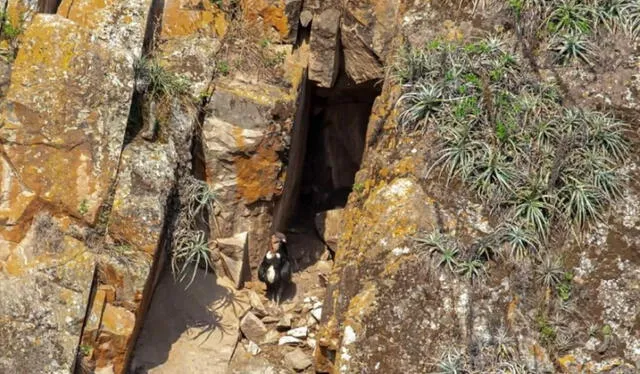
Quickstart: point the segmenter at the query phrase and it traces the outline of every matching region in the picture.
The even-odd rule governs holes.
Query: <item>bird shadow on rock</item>
[[[144,321],[143,326],[136,343],[130,367],[129,373],[143,374],[154,368],[162,366],[169,360],[170,353],[178,341],[196,340],[198,345],[215,345],[230,336],[237,337],[237,325],[228,321],[234,321],[234,311],[227,308],[235,302],[232,290],[222,285],[214,273],[198,269],[197,274],[192,284],[187,288],[188,281],[180,282],[174,279],[169,267],[165,267],[153,295],[150,307]]]

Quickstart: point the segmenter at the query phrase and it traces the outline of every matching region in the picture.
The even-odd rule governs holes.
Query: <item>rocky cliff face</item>
[[[391,70],[369,120],[367,149],[343,218],[343,228],[328,289],[315,369],[328,372],[389,372],[416,373],[433,372],[636,372],[638,363],[638,308],[633,300],[637,297],[638,273],[637,215],[632,211],[637,204],[637,155],[633,150],[625,161],[628,181],[622,196],[601,221],[576,238],[569,233],[552,242],[538,255],[559,257],[558,277],[567,277],[562,286],[546,287],[542,277],[549,274],[548,262],[517,260],[495,253],[487,258],[468,253],[501,223],[496,214],[499,205],[484,205],[474,194],[472,185],[457,181],[446,184],[445,173],[429,172],[437,159],[443,159],[436,133],[403,131],[403,113],[408,104],[397,99],[407,90]],[[531,46],[524,18],[518,19],[509,5],[478,2],[457,8],[443,2],[375,2],[365,9],[379,17],[358,13],[358,7],[348,3],[342,27],[347,27],[351,15],[358,14],[359,40],[369,40],[367,47],[388,65],[394,64],[384,52],[397,42],[429,54],[429,47],[441,43],[468,45],[489,35],[501,39],[538,81],[561,85],[565,104],[608,112],[630,124],[624,137],[635,145],[639,118],[636,111],[638,59],[637,38],[621,36],[629,44],[607,52],[589,51],[588,63],[554,64],[543,39]],[[448,260],[434,251],[424,253],[416,239],[433,232],[445,233],[465,243],[463,252],[450,254],[454,263],[473,255],[485,262],[479,278],[469,278],[447,269]],[[614,43],[609,36],[592,42],[608,49]],[[564,230],[559,224],[551,229],[555,235]],[[347,65],[349,44],[343,41]]]
[[[285,231],[316,210],[343,205],[342,191],[351,192],[345,208],[317,216],[320,234],[336,255],[329,278],[323,307],[297,297],[322,293],[315,279],[303,284],[286,307],[287,313],[317,313],[295,323],[318,330],[304,349],[314,348],[314,368],[302,350],[288,350],[284,360],[289,369],[336,373],[513,372],[636,372],[640,358],[640,257],[636,139],[638,126],[638,6],[633,2],[577,1],[560,8],[546,2],[465,2],[402,0],[240,0],[33,1],[3,0],[0,33],[0,329],[0,373],[127,372],[146,318],[154,326],[183,313],[181,302],[220,303],[219,294],[237,296],[241,306],[221,314],[235,334],[250,312],[263,333],[278,341],[279,334],[260,324],[283,323],[242,287],[263,256],[272,229]],[[513,259],[504,243],[475,256],[481,242],[501,227],[500,205],[485,204],[460,174],[449,182],[431,170],[443,152],[437,129],[407,129],[407,93],[437,68],[419,65],[425,54],[435,54],[442,44],[478,57],[498,45],[510,57],[463,87],[476,87],[485,95],[474,105],[485,110],[499,140],[526,124],[501,125],[499,101],[487,98],[506,67],[513,63],[532,85],[547,84],[557,86],[559,106],[605,111],[629,126],[623,131],[631,150],[619,163],[627,181],[598,221],[575,235],[555,220],[550,239],[529,259]],[[238,338],[220,331],[220,347],[206,342],[217,371],[233,359],[232,372],[276,372],[281,355],[271,346],[264,358],[244,361],[236,349]],[[183,264],[192,252],[207,258],[194,266],[215,268],[218,283],[210,289],[201,285],[173,299],[184,287],[170,275],[171,268],[188,282],[192,273]],[[444,100],[436,94],[450,89],[460,65],[446,72],[447,84],[423,95],[422,120],[458,99]],[[415,240],[436,232],[452,237],[463,249],[442,258]],[[305,282],[304,268],[317,259],[311,244],[295,242],[300,282]],[[169,372],[181,366],[175,357],[192,354],[193,345],[179,345],[159,370]],[[248,357],[259,344],[244,325]],[[148,313],[157,284],[161,287],[154,300],[156,311]],[[314,206],[303,203],[300,196],[313,196]],[[477,44],[490,33],[494,44]],[[163,313],[162,299],[172,298]],[[142,335],[157,339],[148,328]]]

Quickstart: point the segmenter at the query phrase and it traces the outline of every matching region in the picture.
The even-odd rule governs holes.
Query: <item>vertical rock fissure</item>
[[[180,229],[180,215],[186,208],[186,201],[185,190],[194,180],[206,181],[206,166],[202,141],[203,137],[202,130],[206,114],[206,107],[215,89],[214,81],[218,72],[214,71],[207,84],[205,93],[195,107],[195,114],[191,133],[188,137],[189,149],[189,158],[179,157],[175,172],[173,187],[168,199],[164,226],[160,238],[160,243],[153,262],[152,269],[143,293],[143,299],[136,319],[137,323],[130,344],[125,366],[130,371],[138,339],[146,321],[148,312],[157,286],[164,272],[172,271],[167,264],[171,257],[176,230]],[[150,15],[155,21],[147,25],[143,50],[143,57],[151,56],[155,43],[155,38],[159,36],[164,8],[164,0],[156,0],[151,8]],[[137,98],[138,108],[132,108],[132,130],[129,134],[131,140],[140,129],[140,123],[145,120],[141,109],[145,98],[139,94]],[[211,232],[209,218],[210,214],[204,206],[204,211],[196,225],[206,235],[207,241]],[[223,39],[222,43],[223,47],[227,39]],[[211,57],[216,59],[217,54]]]
[[[98,266],[100,265],[95,265],[94,268],[91,286],[87,304],[86,305],[82,326],[80,330],[80,334],[78,337],[78,344],[77,344],[75,357],[72,366],[74,374],[79,374],[83,373],[82,362],[82,354],[81,347],[83,336],[94,301],[97,288],[98,284]]]
[[[175,192],[169,194],[167,204],[168,208],[164,228],[161,234],[159,244],[154,256],[149,274],[144,287],[142,300],[136,314],[135,325],[124,356],[123,372],[127,372],[137,337],[141,329],[151,298],[154,289],[165,261],[167,244],[165,239],[167,232],[168,223],[171,219],[173,210],[169,207],[174,206]],[[125,131],[125,136],[117,164],[118,173],[122,170],[122,152],[135,136],[139,130],[142,119],[142,104],[144,100],[144,93],[137,88],[137,76],[134,82],[134,90],[130,99],[130,108]],[[161,17],[164,5],[164,0],[152,0],[147,18],[143,43],[140,56],[134,58],[141,58],[150,54]],[[76,351],[76,357],[72,367],[75,373],[85,373],[82,363],[82,343],[86,325],[95,301],[96,291],[99,283],[100,264],[96,264],[93,279]],[[99,241],[103,242],[107,234],[108,221],[112,211],[118,180],[117,174],[110,186],[107,198],[99,209],[98,219],[94,232],[99,237]],[[60,1],[41,1],[39,3],[39,10],[44,13],[56,13]],[[73,4],[73,0],[67,12],[69,13]],[[104,312],[106,304],[102,306]],[[133,74],[137,74],[136,68]]]

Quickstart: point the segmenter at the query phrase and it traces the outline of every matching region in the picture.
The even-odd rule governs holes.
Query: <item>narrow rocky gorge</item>
[[[0,245],[0,373],[554,373],[635,373],[640,367],[640,232],[637,136],[639,132],[640,59],[637,4],[632,1],[581,0],[561,2],[374,0],[0,0]],[[268,300],[256,272],[275,230],[286,234],[294,272],[293,283],[279,306]],[[594,206],[579,225],[571,226],[562,219],[583,219],[569,207],[580,197]],[[593,186],[578,179],[577,169],[594,170]],[[548,171],[548,177],[531,187],[527,178]],[[603,144],[596,152],[584,154],[578,151]],[[527,235],[547,223],[540,237]],[[583,22],[565,26],[577,14]],[[532,216],[532,228],[521,223]]]

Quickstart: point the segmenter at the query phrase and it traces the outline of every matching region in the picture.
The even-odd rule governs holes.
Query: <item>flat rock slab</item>
[[[307,368],[313,364],[311,360],[299,347],[293,351],[286,354],[284,357],[286,365],[290,368],[297,371],[301,371]]]
[[[240,323],[240,328],[242,332],[249,340],[256,341],[260,341],[265,334],[266,334],[268,330],[262,321],[256,316],[252,313],[248,312],[242,319]]]

